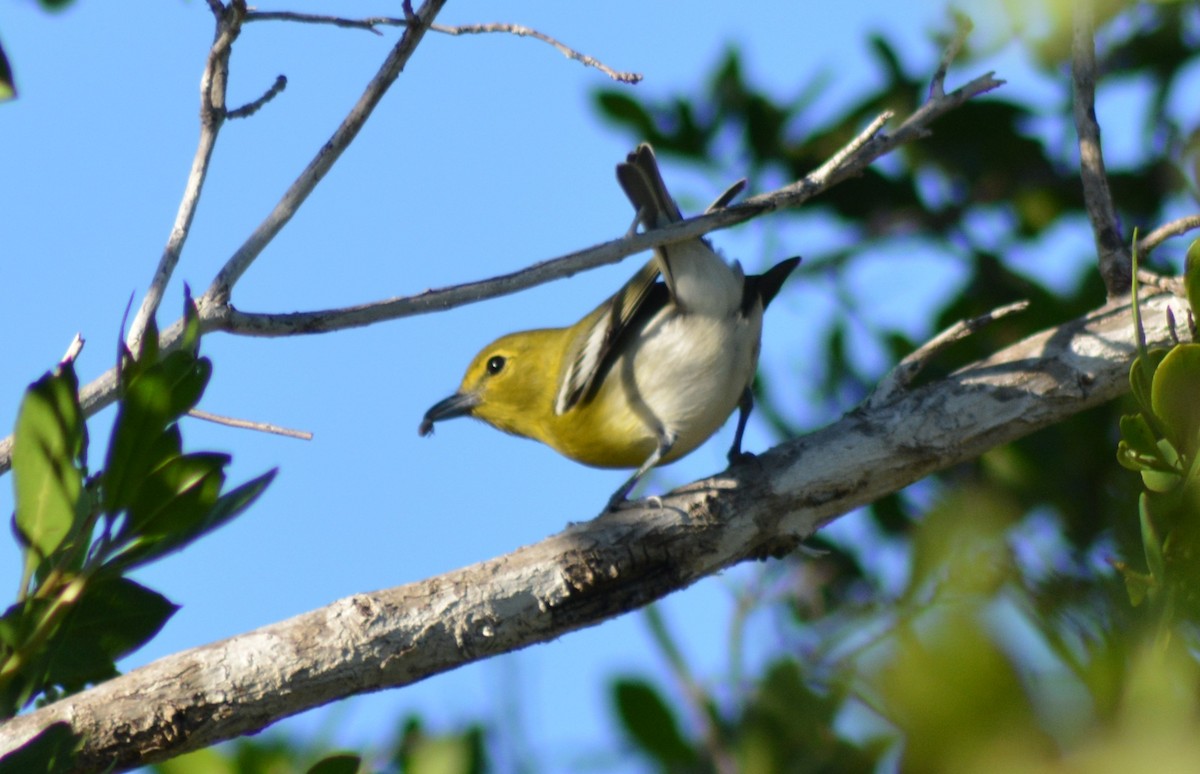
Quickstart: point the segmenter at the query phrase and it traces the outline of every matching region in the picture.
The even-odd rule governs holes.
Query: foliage
[[[747,767],[749,745],[778,770],[855,771],[898,760],[906,771],[1052,770],[1070,755],[1088,771],[1104,761],[1193,760],[1199,673],[1196,661],[1198,511],[1193,482],[1200,417],[1194,407],[1200,345],[1184,344],[1168,352],[1144,352],[1132,370],[1133,396],[1090,411],[870,505],[858,544],[822,535],[812,542],[824,555],[797,557],[788,568],[765,568],[793,593],[760,603],[784,634],[781,651],[754,685],[722,703],[717,688],[696,692],[694,677],[679,692],[694,711],[678,733],[648,731],[650,713],[617,710],[633,751],[660,771],[713,770],[724,753]],[[1044,30],[1027,48],[1059,95],[1057,110],[1023,103],[1004,90],[964,105],[933,126],[934,136],[903,150],[792,214],[797,232],[836,223],[844,247],[806,256],[802,271],[810,281],[832,286],[842,310],[821,329],[822,354],[804,367],[835,411],[854,407],[887,366],[917,346],[905,332],[877,327],[848,279],[869,259],[912,252],[912,242],[952,263],[963,279],[941,308],[929,310],[929,332],[1023,298],[1032,302],[1027,313],[1008,317],[952,347],[925,371],[930,380],[1100,305],[1105,297],[1093,257],[1046,250],[1066,230],[1089,235],[1074,151],[1067,66],[1071,35],[1069,5],[1016,3],[1008,10],[1046,15],[1039,23],[1013,17],[1012,27]],[[870,41],[879,63],[879,84],[830,122],[821,118],[815,103],[833,73],[818,73],[791,98],[780,99],[753,83],[738,51],[728,51],[699,95],[637,101],[612,90],[597,95],[598,109],[634,138],[651,140],[659,151],[713,170],[732,158],[727,174],[794,179],[816,167],[884,108],[908,115],[924,97],[927,86],[906,72],[900,55],[883,36]],[[1197,64],[1193,38],[1200,20],[1188,3],[1101,3],[1098,67],[1106,79],[1134,79],[1153,96],[1130,122],[1144,133],[1145,155],[1133,166],[1109,167],[1110,182],[1123,223],[1153,225],[1176,217],[1181,202],[1195,206],[1192,166],[1200,127],[1168,112],[1186,93],[1183,75]],[[768,735],[749,732],[773,690],[795,687],[784,724]],[[781,437],[804,433],[773,406],[771,384],[758,384],[760,405]],[[899,586],[879,569],[875,554],[907,557],[909,577]],[[640,704],[671,710],[665,694],[643,682]],[[1072,274],[1021,271],[1031,254]],[[770,749],[791,736],[815,740],[772,759]],[[1142,476],[1123,475],[1107,452],[1121,440],[1120,461]],[[1146,733],[1158,708],[1170,719]],[[784,223],[771,238],[783,242],[794,226]],[[905,285],[921,280],[899,263]],[[1200,275],[1188,271],[1189,290],[1200,285]]]
[[[1170,349],[1147,350],[1139,319],[1139,353],[1131,367],[1130,382],[1138,412],[1121,417],[1118,461],[1125,467],[1141,474],[1144,490],[1139,497],[1139,516],[1147,573],[1141,573],[1120,562],[1119,566],[1134,606],[1148,600],[1157,610],[1161,636],[1166,636],[1181,622],[1200,622],[1200,426],[1195,397],[1200,386],[1200,343],[1177,343]],[[1194,335],[1194,317],[1200,298],[1200,240],[1189,248],[1184,281],[1190,306],[1189,327]]]
[[[354,774],[367,771],[406,774],[479,774],[488,770],[483,728],[473,724],[460,731],[436,734],[427,731],[418,717],[405,718],[399,725],[398,732],[377,757],[381,763],[365,767],[360,756],[343,753],[329,754],[322,743],[297,743],[278,736],[261,739],[241,739],[220,748],[210,748],[190,753],[151,767],[156,774],[291,774],[296,771],[311,774]]]
[[[88,436],[77,394],[79,385],[70,359],[29,386],[18,413],[13,448],[14,532],[23,551],[23,572],[16,601],[0,618],[0,717],[9,717],[36,700],[47,702],[117,675],[115,661],[151,639],[178,608],[164,597],[125,576],[129,571],[180,549],[240,514],[256,500],[274,476],[274,470],[225,492],[225,469],[231,459],[225,454],[183,451],[178,420],[198,402],[211,375],[211,362],[198,354],[200,325],[191,297],[185,301],[185,330],[179,348],[166,354],[158,350],[158,332],[151,323],[137,358],[122,344],[118,349],[120,400],[103,470],[91,475],[88,466]],[[0,770],[32,770],[23,757],[41,749],[41,760],[49,761],[69,746],[54,726],[29,745],[0,762]]]
[[[632,675],[612,683],[613,711],[633,756],[660,771],[867,772],[892,763],[917,771],[1075,770],[1187,769],[1197,758],[1197,528],[1196,488],[1200,416],[1193,406],[1200,345],[1182,344],[1168,351],[1142,351],[1131,369],[1132,398],[1095,409],[869,506],[863,544],[822,536],[812,542],[822,553],[767,568],[790,593],[769,600],[783,643],[755,679],[712,688],[689,673],[668,636],[659,640],[681,683],[673,690]],[[1039,109],[999,93],[946,115],[928,142],[912,145],[793,215],[796,225],[832,221],[849,236],[822,255],[806,251],[805,275],[833,286],[842,310],[819,331],[823,355],[810,373],[833,410],[857,405],[886,366],[917,346],[910,334],[871,325],[847,280],[866,256],[917,240],[952,261],[962,278],[953,296],[928,312],[930,332],[1022,298],[1033,302],[1025,314],[1006,318],[951,348],[925,373],[931,379],[1101,304],[1104,291],[1085,247],[1050,256],[1074,272],[1054,285],[1016,267],[1064,230],[1088,231],[1068,124],[1071,95],[1062,75],[1070,44],[1070,3],[1018,3],[1004,6],[1049,16],[1045,33],[1027,43],[1032,58],[1061,90],[1052,109]],[[42,691],[49,697],[113,674],[113,659],[145,641],[171,614],[170,602],[122,577],[123,571],[178,548],[247,507],[271,474],[222,496],[224,456],[182,453],[176,421],[203,389],[208,364],[190,346],[162,357],[151,347],[135,361],[123,352],[123,400],[104,473],[88,476],[85,437],[69,363],[31,387],[18,424],[18,529],[27,551],[21,599],[0,621],[0,694],[14,711]],[[635,140],[710,169],[739,149],[729,176],[798,178],[817,166],[883,109],[906,115],[918,106],[926,89],[886,37],[872,38],[880,82],[830,121],[815,106],[832,73],[818,73],[791,98],[781,99],[752,83],[738,51],[730,50],[710,75],[704,93],[641,101],[616,90],[597,94],[597,108]],[[1104,26],[1098,63],[1106,78],[1138,79],[1153,94],[1138,121],[1151,154],[1108,173],[1123,222],[1157,224],[1194,191],[1200,127],[1172,117],[1166,107],[1184,96],[1200,24],[1191,4],[1105,2],[1096,15]],[[356,771],[356,756],[330,756],[277,741],[243,740],[157,766],[162,772]],[[410,718],[386,757],[386,771],[474,773],[488,769],[481,729],[432,736]],[[68,756],[74,740],[57,727],[0,765],[0,772]],[[802,433],[773,402],[769,384],[758,384],[761,411],[783,437]],[[875,561],[884,550],[906,556],[909,572],[897,588]],[[70,660],[41,646],[72,630]],[[1186,282],[1194,310],[1200,279],[1194,246]],[[1123,475],[1108,452],[1119,442],[1117,460],[1138,475]],[[885,353],[874,364],[862,350]]]
[[[10,63],[5,53],[2,43],[0,43],[0,103],[17,97],[17,91],[15,81]],[[72,4],[75,0],[39,0],[39,4],[47,11],[59,11]]]

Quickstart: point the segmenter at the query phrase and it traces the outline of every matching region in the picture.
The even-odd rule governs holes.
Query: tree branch
[[[193,408],[188,411],[187,415],[201,420],[236,428],[250,430],[303,440],[312,440],[313,436],[312,432],[287,428],[268,423],[241,419],[219,415]]]
[[[274,237],[294,215],[316,186],[357,135],[363,125],[402,70],[446,0],[426,0],[414,16],[420,22],[407,25],[404,32],[364,91],[354,107],[264,220],[225,264],[198,304],[202,311],[208,307],[227,305],[232,287]]]
[[[1042,332],[923,388],[895,394],[890,402],[856,410],[827,428],[791,441],[715,477],[685,486],[662,498],[662,505],[611,512],[506,555],[417,583],[344,599],[323,608],[236,637],[173,655],[0,726],[0,753],[11,751],[53,722],[67,722],[84,740],[74,771],[120,770],[146,764],[261,729],[282,718],[350,695],[405,685],[468,663],[545,641],[637,608],[738,562],[786,554],[837,517],[929,475],[1111,399],[1128,390],[1128,369],[1135,347],[1131,312],[1127,297],[1063,325]],[[1168,345],[1167,308],[1187,306],[1175,293],[1160,293],[1142,301],[1149,345]]]
[[[639,73],[616,71],[598,60],[569,47],[549,35],[519,24],[507,23],[483,23],[452,26],[436,24],[429,25],[429,30],[452,36],[497,33],[511,34],[520,37],[531,37],[552,46],[569,58],[600,71],[616,81],[633,85],[644,79]],[[329,15],[292,12],[273,12],[251,11],[246,21],[287,21],[316,24],[325,24],[345,28],[360,29],[379,34],[378,26],[408,26],[408,19],[393,17],[372,17],[353,19]]]
[[[244,2],[234,2],[227,9],[218,3],[210,5],[216,19],[215,39],[208,55],[201,83],[200,138],[173,226],[150,285],[128,333],[127,344],[132,352],[138,352],[149,321],[156,313],[187,239],[205,180],[217,137],[226,117],[226,97],[229,63],[233,43],[239,35],[246,10]]]
[[[1015,313],[1021,312],[1028,308],[1030,302],[1023,300],[1000,307],[989,312],[966,320],[961,320],[935,336],[907,355],[882,379],[864,404],[873,408],[889,402],[901,391],[908,387],[929,361],[952,344],[972,335],[993,322]]]
[[[1094,45],[1093,0],[1079,0],[1073,5],[1074,21],[1072,49],[1073,112],[1079,143],[1081,175],[1085,204],[1093,230],[1101,275],[1110,298],[1128,293],[1131,281],[1131,257],[1124,243],[1108,183],[1100,141],[1100,130],[1095,113],[1096,66]]]
[[[615,263],[630,255],[734,226],[778,209],[799,206],[847,178],[861,173],[869,164],[903,144],[925,136],[927,126],[950,109],[1003,83],[988,74],[945,96],[929,101],[891,136],[879,134],[891,112],[882,114],[820,167],[801,180],[774,191],[757,195],[737,205],[713,211],[646,232],[631,234],[493,278],[350,307],[283,314],[250,313],[234,309],[212,310],[208,319],[212,330],[255,336],[283,336],[330,332],[451,308],[509,294],[604,265]]]
[[[741,223],[781,208],[798,206],[845,179],[861,173],[870,163],[904,144],[924,137],[931,122],[970,99],[1003,84],[989,73],[942,97],[929,99],[891,135],[879,134],[890,113],[883,113],[819,168],[800,180],[775,191],[755,196],[740,204],[694,217],[645,233],[633,234],[528,267],[518,272],[413,295],[335,309],[281,314],[260,314],[238,311],[229,302],[230,279],[236,280],[269,239],[287,220],[274,223],[275,216],[290,218],[295,209],[284,204],[292,200],[292,190],[232,258],[198,304],[202,330],[268,337],[330,332],[441,310],[508,294],[611,263],[659,245],[686,240]],[[85,416],[90,416],[116,400],[117,382],[115,367],[81,389],[80,398]],[[161,346],[165,351],[175,347],[183,331],[183,320],[179,319],[161,333]],[[11,436],[0,440],[0,475],[11,468]],[[304,197],[319,180],[306,177],[321,158],[320,154],[291,189],[306,187]]]
[[[507,33],[522,37],[531,37],[552,46],[565,56],[579,62],[588,67],[592,67],[599,70],[618,82],[629,84],[639,83],[643,79],[641,74],[630,72],[618,72],[592,57],[581,53],[569,47],[550,36],[528,27],[509,23],[490,23],[453,26],[434,25],[433,29],[438,32],[453,36],[495,33]]]
[[[287,77],[281,74],[262,96],[238,108],[228,111],[226,118],[231,119],[237,119],[250,117],[284,90],[287,85]]]
[[[1191,215],[1180,218],[1157,227],[1137,242],[1137,247],[1140,257],[1148,254],[1163,242],[1172,237],[1184,234],[1193,229],[1200,228],[1200,215]]]

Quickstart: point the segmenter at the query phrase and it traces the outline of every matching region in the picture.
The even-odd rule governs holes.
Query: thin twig
[[[85,341],[80,333],[76,333],[63,356],[60,360],[60,365],[63,365],[74,362],[80,353],[85,343]]]
[[[1140,255],[1147,254],[1169,238],[1183,234],[1189,231],[1200,227],[1200,214],[1182,217],[1159,226],[1137,242],[1137,249]]]
[[[214,423],[242,429],[247,429],[304,440],[312,440],[313,436],[312,432],[290,429],[267,423],[245,420],[219,415],[193,408],[187,412],[189,416]]]
[[[378,35],[383,35],[377,26],[407,26],[407,20],[394,17],[371,17],[360,19],[353,19],[328,15],[293,12],[283,12],[251,11],[246,18],[246,22],[259,21],[286,21],[337,26],[343,28],[362,29]]]
[[[577,51],[548,35],[523,25],[508,23],[482,23],[454,26],[435,24],[429,25],[430,30],[452,36],[498,33],[511,34],[520,37],[530,37],[551,45],[569,58],[596,69],[621,83],[636,84],[644,78],[641,74],[614,70],[595,58]],[[356,19],[327,15],[290,12],[262,12],[254,11],[248,16],[247,21],[260,21],[271,20],[333,25],[344,28],[362,29],[379,34],[378,26],[408,26],[410,22],[406,18],[386,17],[372,17]]]
[[[1021,300],[998,308],[973,318],[959,321],[920,346],[901,360],[879,383],[864,405],[868,409],[879,407],[893,400],[896,395],[907,388],[930,360],[952,344],[966,338],[1001,318],[1023,311],[1029,306],[1029,301]]]
[[[878,135],[885,124],[894,117],[894,112],[889,110],[881,113],[863,130],[847,144],[836,152],[816,170],[806,178],[818,182],[826,180],[830,174],[843,165],[850,156],[859,152],[864,145]]]
[[[701,727],[703,743],[714,769],[719,774],[733,774],[737,768],[728,746],[723,739],[721,730],[714,721],[708,706],[710,702],[708,694],[695,678],[676,642],[668,630],[660,605],[654,604],[644,608],[644,614],[651,636],[668,664],[691,709],[695,721]]]
[[[236,109],[228,111],[226,117],[229,119],[237,119],[249,117],[258,111],[264,105],[273,99],[287,87],[287,76],[280,74],[270,88],[259,98]]]
[[[171,232],[147,292],[131,326],[126,343],[132,352],[138,352],[149,321],[156,313],[187,239],[203,187],[218,134],[226,116],[225,104],[229,62],[232,46],[240,33],[244,4],[233,3],[227,12],[218,2],[209,2],[217,17],[217,34],[208,55],[201,85],[200,136],[190,171]]]
[[[1100,141],[1100,132],[1095,113],[1096,64],[1094,43],[1093,0],[1078,0],[1074,5],[1074,24],[1072,46],[1073,112],[1078,135],[1080,158],[1080,172],[1085,204],[1091,223],[1098,254],[1099,267],[1109,298],[1129,292],[1131,277],[1131,258],[1125,247],[1107,178]]]
[[[439,25],[433,25],[432,29],[441,33],[454,36],[493,33],[507,33],[522,37],[531,37],[552,46],[565,56],[581,63],[599,70],[618,82],[630,84],[636,84],[642,80],[643,76],[637,73],[616,71],[592,57],[581,53],[569,47],[550,36],[533,29],[521,25],[505,23],[490,23],[455,26],[451,27]]]
[[[661,245],[693,238],[752,219],[779,208],[798,206],[843,180],[862,172],[870,163],[898,147],[925,136],[928,125],[975,96],[999,87],[1004,82],[987,73],[939,99],[928,100],[891,135],[875,134],[880,117],[848,144],[855,150],[833,154],[838,163],[821,165],[822,177],[810,175],[783,188],[751,198],[744,203],[671,224],[663,228],[618,239],[532,266],[522,271],[492,279],[352,307],[290,314],[252,314],[233,309],[228,302],[228,289],[269,238],[281,228],[327,168],[313,172],[316,159],[294,184],[295,194],[290,191],[268,219],[229,262],[198,304],[202,329],[205,333],[219,330],[243,335],[266,336],[299,335],[358,327],[415,314],[438,311],[510,293],[621,260],[627,256]],[[79,391],[85,416],[90,416],[115,401],[117,392],[116,369],[111,369]],[[178,345],[184,326],[180,318],[161,333],[161,348],[167,351]],[[11,437],[0,440],[0,475],[11,467]],[[367,90],[371,94],[382,72]],[[346,122],[358,115],[358,106]],[[341,138],[342,128],[333,137]]]
[[[956,28],[950,42],[944,50],[938,67],[931,81],[929,96],[933,99],[939,99],[945,96],[944,86],[945,80],[949,67],[957,56],[974,26],[969,17],[956,9],[953,13]]]
[[[417,15],[421,23],[407,25],[404,33],[391,51],[350,112],[264,220],[225,264],[198,304],[201,309],[227,306],[233,286],[275,236],[290,220],[332,166],[357,135],[363,125],[402,70],[446,0],[426,0]]]

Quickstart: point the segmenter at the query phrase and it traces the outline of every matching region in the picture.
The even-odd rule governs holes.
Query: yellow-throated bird
[[[727,265],[704,239],[697,238],[658,247],[653,258],[613,296],[571,327],[518,332],[499,338],[474,356],[456,393],[431,407],[420,424],[420,435],[431,434],[435,421],[469,414],[503,431],[543,442],[569,458],[596,467],[637,469],[609,500],[609,508],[620,504],[648,469],[686,455],[710,437],[740,405],[739,421],[729,456],[731,462],[741,455],[741,440],[753,401],[751,389],[759,354],[763,312],[800,259],[787,259],[761,275],[745,276],[739,264]],[[642,144],[617,169],[618,179],[646,229],[658,228],[683,218],[666,189],[650,145]],[[742,180],[719,198],[709,210],[726,205],[743,187]]]

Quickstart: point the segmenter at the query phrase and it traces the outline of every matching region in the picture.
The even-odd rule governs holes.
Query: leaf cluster
[[[319,739],[299,743],[278,735],[261,738],[243,738],[221,748],[208,748],[189,753],[150,767],[155,774],[261,774],[265,772],[304,772],[308,774],[357,774],[361,772],[402,772],[406,774],[482,774],[489,769],[484,743],[485,735],[482,725],[472,724],[460,730],[437,733],[430,731],[418,717],[410,716],[401,720],[396,733],[378,757],[378,765],[367,764],[360,755],[341,752],[330,752],[326,744]]]
[[[120,398],[103,469],[92,474],[88,466],[88,434],[77,395],[78,385],[72,361],[66,361],[30,385],[20,406],[14,436],[13,465],[15,504],[12,526],[23,554],[23,570],[16,601],[0,617],[0,718],[10,717],[36,699],[47,702],[117,675],[116,660],[141,646],[155,635],[178,608],[165,597],[127,577],[128,572],[182,548],[240,514],[257,499],[275,475],[274,470],[225,492],[227,454],[184,451],[178,422],[199,400],[211,376],[211,361],[199,355],[200,326],[194,302],[185,300],[186,329],[180,347],[168,353],[158,351],[158,335],[152,322],[137,357],[121,344],[118,351]],[[22,750],[40,749],[52,759],[69,742],[53,729]],[[6,757],[0,770],[34,770],[18,768]]]
[[[1130,369],[1131,389],[1138,411],[1121,417],[1117,458],[1121,465],[1140,474],[1143,486],[1138,502],[1139,521],[1147,572],[1138,572],[1123,562],[1117,564],[1125,579],[1132,604],[1137,605],[1148,599],[1158,610],[1163,635],[1181,622],[1200,623],[1200,408],[1195,397],[1200,388],[1200,344],[1178,342],[1171,348],[1146,349],[1140,320],[1137,316],[1139,352]],[[1184,283],[1188,295],[1190,339],[1195,340],[1195,312],[1200,302],[1200,241],[1195,241],[1188,251]],[[1137,283],[1133,300],[1137,309]]]
[[[846,713],[859,719],[854,752],[874,763],[826,770],[864,770],[898,753],[912,770],[1028,770],[1071,752],[1135,750],[1144,708],[1137,693],[1162,699],[1161,682],[1197,688],[1196,662],[1143,651],[1148,618],[1193,622],[1197,584],[1194,520],[1174,510],[1191,497],[1190,473],[1197,411],[1186,398],[1191,353],[1174,354],[1157,388],[1165,352],[1135,365],[1148,404],[1132,397],[1093,409],[868,506],[857,544],[823,534],[809,542],[820,554],[800,556],[783,574],[787,592],[761,602],[783,631],[779,661],[796,669],[811,695],[792,707],[793,733],[832,700],[814,763],[846,736]],[[800,242],[785,249],[806,254],[801,280],[823,283],[837,295],[833,314],[803,333],[821,338],[820,354],[800,367],[832,413],[853,408],[882,376],[863,351],[882,353],[883,368],[912,351],[919,342],[876,322],[851,281],[859,266],[882,255],[896,257],[896,294],[922,279],[901,261],[915,250],[938,256],[959,278],[944,303],[921,310],[929,333],[1018,300],[1030,300],[1029,311],[1005,318],[943,351],[922,374],[933,380],[1031,334],[1092,310],[1105,300],[1091,249],[1070,120],[1070,4],[1015,3],[1006,6],[1047,15],[1044,37],[1027,41],[1035,63],[1058,89],[1057,105],[1020,102],[1006,88],[963,106],[935,124],[932,137],[904,149],[793,213],[794,231],[781,213],[778,239],[801,238],[810,224],[834,224],[843,244],[818,253]],[[872,40],[878,83],[830,120],[817,101],[835,77],[831,67],[784,99],[753,81],[736,50],[724,56],[701,94],[637,101],[604,91],[596,101],[601,112],[632,135],[701,167],[726,173],[795,178],[815,168],[883,109],[905,116],[923,101],[928,85],[907,73],[898,51],[882,36]],[[1104,79],[1133,79],[1152,94],[1128,120],[1144,134],[1144,157],[1108,171],[1121,222],[1151,226],[1176,217],[1181,197],[1194,197],[1194,162],[1200,125],[1167,110],[1185,96],[1183,81],[1198,61],[1193,41],[1200,24],[1190,3],[1100,3],[1098,66]],[[759,376],[756,406],[782,438],[805,432],[777,403],[775,384]],[[727,727],[752,714],[765,688],[755,687],[721,712]],[[1123,437],[1122,461],[1139,465],[1146,481],[1122,474],[1107,453]],[[1136,609],[1107,562],[1119,556],[1128,591],[1154,600]],[[1010,765],[983,766],[999,741],[1012,740]],[[685,723],[680,734],[704,767],[713,761]],[[668,771],[666,749],[635,741],[635,749]],[[860,730],[882,720],[890,747]],[[1155,390],[1175,429],[1153,419]],[[1151,571],[1138,575],[1127,562],[1144,555]],[[1150,519],[1133,519],[1139,498],[1150,503]],[[760,681],[784,680],[772,666]],[[1079,231],[1079,248],[1060,236]],[[1143,549],[1143,534],[1162,556]]]

